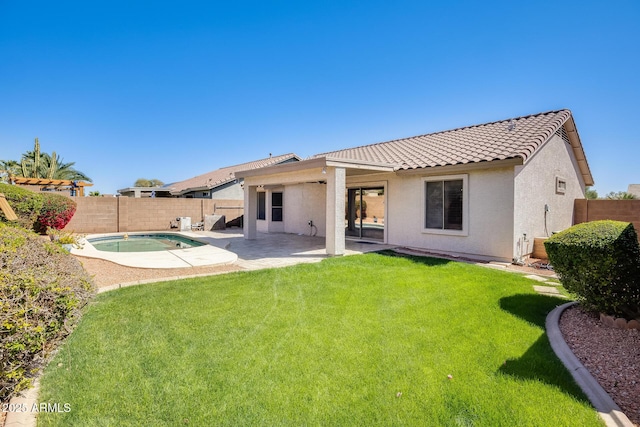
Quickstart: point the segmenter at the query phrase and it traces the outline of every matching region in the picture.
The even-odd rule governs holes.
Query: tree
[[[15,168],[15,176],[27,178],[33,178],[52,179],[85,181],[92,182],[91,178],[82,172],[74,169],[75,162],[64,163],[61,157],[57,155],[55,151],[50,154],[41,152],[38,138],[35,138],[34,149],[26,152],[22,155],[20,163],[13,161],[8,161],[19,165]]]
[[[92,182],[92,179],[82,172],[77,170],[74,168],[75,162],[64,163],[63,159],[52,152],[52,156],[44,152],[41,159],[42,163],[43,178],[55,179]]]
[[[615,192],[612,191],[606,195],[607,200],[608,199],[615,200],[626,200],[637,199],[637,198],[634,194],[623,191]]]
[[[598,199],[598,195],[597,191],[588,186],[585,189],[585,195],[586,199]]]
[[[0,160],[0,182],[9,183],[11,177],[15,176],[19,174],[20,165],[17,161],[13,160]]]
[[[164,185],[164,184],[161,180],[157,179],[149,179],[141,178],[137,180],[136,180],[134,184],[134,187],[159,187]]]

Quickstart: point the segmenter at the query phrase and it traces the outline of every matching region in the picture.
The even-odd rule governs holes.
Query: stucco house
[[[513,261],[532,252],[533,237],[544,237],[571,226],[574,200],[585,196],[585,187],[594,184],[572,114],[569,110],[559,110],[320,154],[298,162],[236,172],[236,177],[244,179],[244,237],[253,240],[258,232],[277,232],[318,235],[326,237],[326,250],[329,255],[342,255],[345,249],[345,239],[366,240],[423,249],[433,252],[491,260]]]
[[[166,197],[199,198],[221,200],[243,200],[242,180],[236,178],[235,173],[240,170],[251,170],[275,165],[284,164],[301,160],[296,154],[290,153],[285,155],[274,156],[237,165],[229,166],[212,171],[181,181],[165,185],[161,187],[131,187],[117,190],[122,196],[135,197],[151,197],[152,192],[154,197]]]

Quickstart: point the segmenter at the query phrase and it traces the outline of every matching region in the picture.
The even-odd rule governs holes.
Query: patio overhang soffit
[[[308,179],[322,178],[323,174],[327,172],[327,168],[344,168],[347,176],[368,174],[386,172],[394,172],[397,168],[395,164],[383,163],[325,157],[319,157],[296,162],[288,163],[261,168],[236,172],[236,178],[253,181],[262,178],[272,177],[277,176],[282,179],[282,183],[303,182]]]

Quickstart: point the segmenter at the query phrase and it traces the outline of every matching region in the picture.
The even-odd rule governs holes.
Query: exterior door
[[[345,236],[350,237],[379,241],[384,241],[385,213],[385,193],[383,187],[359,187],[355,188],[347,188],[346,195]]]

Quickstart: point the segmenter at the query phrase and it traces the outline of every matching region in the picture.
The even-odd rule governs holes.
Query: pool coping
[[[223,247],[214,246],[209,239],[203,239],[198,234],[183,232],[166,232],[149,232],[113,233],[91,234],[81,239],[79,247],[71,247],[71,253],[78,256],[105,260],[129,267],[142,268],[160,268],[165,269],[232,264],[236,262],[238,258],[236,254],[227,250],[223,242]],[[98,251],[87,239],[96,238],[122,236],[148,235],[150,234],[158,234],[175,235],[191,239],[204,244],[198,247],[163,251],[143,252],[118,252]]]

